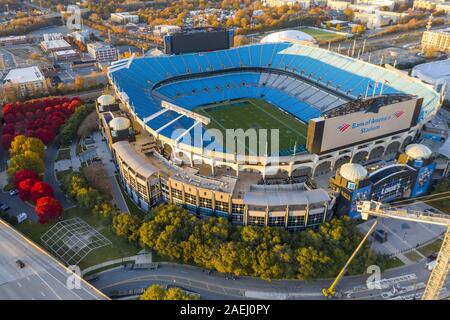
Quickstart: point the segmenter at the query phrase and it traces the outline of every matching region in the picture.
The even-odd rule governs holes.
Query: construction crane
[[[345,274],[349,266],[356,255],[359,251],[370,235],[375,229],[377,225],[378,221],[375,221],[361,241],[344,266],[341,270],[338,275],[330,286],[331,287],[322,289],[322,292],[325,297],[330,298],[331,298],[337,295],[336,288],[342,278]]]
[[[441,247],[436,260],[436,264],[432,271],[426,286],[422,299],[425,300],[435,300],[439,299],[439,295],[447,277],[449,271],[450,249],[450,216],[448,215],[404,209],[393,208],[376,201],[362,201],[357,204],[357,210],[361,213],[362,219],[367,220],[371,216],[397,219],[446,226],[447,228]]]

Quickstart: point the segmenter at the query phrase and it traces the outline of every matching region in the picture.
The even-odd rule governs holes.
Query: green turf
[[[330,41],[335,40],[339,38],[344,38],[344,36],[331,32],[322,31],[314,29],[302,27],[301,27],[296,30],[298,30],[308,34],[313,37],[318,41]]]
[[[283,111],[269,103],[260,99],[242,99],[244,100],[234,101],[206,106],[199,108],[194,111],[211,119],[211,123],[206,127],[209,129],[217,129],[221,131],[225,140],[227,136],[226,129],[241,129],[245,131],[249,129],[267,129],[267,145],[269,153],[274,154],[274,150],[271,147],[271,136],[270,129],[279,129],[279,150],[293,150],[296,144],[298,146],[306,144],[307,128],[307,124],[302,123],[293,116]],[[258,149],[260,155],[265,155],[266,143],[259,143]],[[246,153],[253,152],[257,152],[251,146],[247,138],[245,145]]]
[[[442,244],[442,240],[440,239],[436,239],[436,240],[428,244],[417,249],[423,255],[427,257],[428,256],[440,250]]]

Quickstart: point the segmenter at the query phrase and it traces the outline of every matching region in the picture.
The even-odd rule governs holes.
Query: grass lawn
[[[217,129],[221,131],[225,140],[223,144],[225,144],[227,138],[226,129],[241,129],[245,131],[249,129],[256,129],[259,141],[258,129],[268,129],[267,134],[267,146],[271,154],[271,134],[269,129],[279,129],[279,151],[293,150],[296,143],[298,147],[306,143],[307,129],[307,124],[302,123],[293,116],[283,111],[269,103],[260,99],[244,99],[242,100],[217,104],[199,108],[194,111],[211,119],[208,129]],[[246,137],[245,146],[247,155],[251,151],[257,154],[265,155],[266,143],[259,143],[259,153],[249,143]],[[239,147],[242,148],[245,142],[241,142]],[[232,138],[232,135],[227,136]]]
[[[70,152],[70,148],[62,148],[60,149],[59,149],[57,154],[56,161],[63,160],[69,160],[71,159]]]
[[[417,252],[413,250],[414,251],[411,251],[405,254],[405,256],[409,259],[413,261],[418,261],[422,259],[422,258]]]
[[[393,257],[389,259],[386,266],[386,269],[389,269],[399,267],[404,265],[404,264],[401,260],[396,257]]]
[[[340,38],[345,39],[345,36],[344,36],[331,32],[322,31],[314,29],[303,27],[301,27],[296,30],[298,30],[305,33],[310,35],[316,39],[318,41],[332,41]]]
[[[450,213],[450,200],[449,198],[446,198],[442,199],[434,201],[426,201],[427,204],[443,212],[444,213]],[[436,196],[436,198],[438,197],[440,196]]]
[[[70,170],[56,171],[55,173],[57,181],[61,183],[62,179],[70,173],[73,171],[69,169]]]
[[[441,247],[442,243],[442,240],[440,239],[436,239],[436,240],[428,244],[417,249],[420,253],[421,253],[426,257],[427,257],[432,254],[439,251]]]
[[[91,252],[83,259],[79,265],[81,269],[107,261],[123,257],[126,257],[135,255],[140,251],[139,247],[115,235],[110,228],[110,224],[109,221],[93,214],[87,210],[76,207],[65,211],[64,216],[65,220],[77,217],[81,218],[91,226],[99,231],[100,233],[111,241],[112,245],[106,246],[95,250]],[[39,238],[55,224],[53,223],[43,225],[39,224],[32,224],[28,222],[25,222],[15,227],[21,232],[35,242],[47,250],[48,250]]]

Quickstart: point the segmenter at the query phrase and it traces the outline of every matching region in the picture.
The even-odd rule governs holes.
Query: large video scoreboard
[[[164,48],[166,54],[179,54],[211,51],[228,49],[233,46],[234,32],[231,30],[212,28],[202,28],[200,29],[194,29],[167,35],[164,40]]]
[[[406,131],[417,124],[420,109],[423,99],[414,98],[406,101],[384,105],[374,109],[369,109],[327,118],[328,117],[321,117],[310,120],[308,128],[307,145],[307,149],[310,153],[319,154],[330,152],[402,132]]]

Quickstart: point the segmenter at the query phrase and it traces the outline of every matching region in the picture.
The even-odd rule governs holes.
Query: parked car
[[[10,196],[14,196],[18,194],[20,192],[16,189],[14,189],[10,191],[9,194]]]
[[[388,233],[384,230],[380,229],[376,229],[373,235],[375,239],[381,243],[383,243],[387,241],[388,239]]]
[[[427,262],[430,262],[436,260],[438,255],[438,252],[435,252],[433,253],[427,257]]]
[[[431,261],[427,263],[426,263],[425,267],[428,271],[432,271],[436,265],[437,261],[438,260],[435,260]]]
[[[16,266],[21,269],[25,267],[25,263],[19,259],[20,260],[16,260]]]
[[[7,204],[0,203],[0,210],[4,211],[8,211],[10,208]]]

